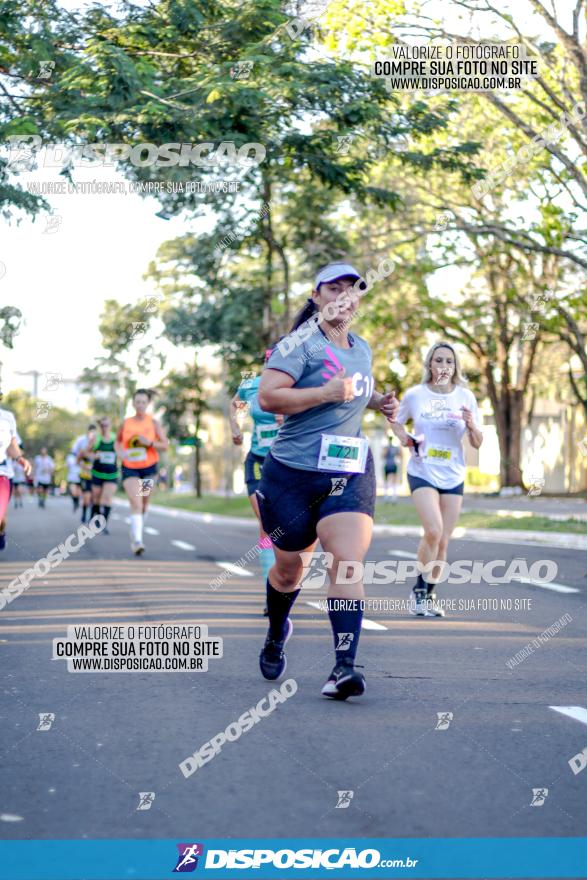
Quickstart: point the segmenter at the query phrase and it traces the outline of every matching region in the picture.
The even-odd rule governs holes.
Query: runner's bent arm
[[[338,374],[321,386],[300,389],[291,387],[295,384],[294,378],[285,372],[267,367],[262,374],[258,394],[258,401],[262,410],[269,412],[278,412],[285,415],[290,415],[303,412],[314,407],[333,402],[340,402],[352,400],[354,396],[351,377],[343,377],[344,370],[340,370]]]
[[[237,438],[241,436],[242,433],[240,427],[236,418],[236,414],[239,408],[240,398],[237,390],[231,401],[229,415],[229,419],[233,438]]]
[[[373,410],[382,412],[391,423],[396,416],[399,409],[399,402],[395,397],[394,391],[383,394],[374,390],[368,403],[366,408]]]
[[[153,424],[155,428],[157,439],[151,443],[152,447],[159,451],[167,451],[169,444],[168,439],[165,431],[163,427],[157,419],[153,419]]]
[[[21,465],[22,466],[26,476],[30,475],[32,468],[31,463],[24,457],[23,452],[16,439],[16,437],[13,437],[10,442],[7,448],[7,454],[10,458],[18,460]]]
[[[473,412],[468,407],[462,406],[462,410],[468,438],[472,448],[479,449],[483,441],[483,433],[477,426],[474,421]]]
[[[410,439],[403,425],[394,422],[390,422],[390,424],[392,431],[399,440],[402,446],[406,447],[411,444],[409,444]]]
[[[126,456],[126,451],[122,443],[123,424],[121,425],[116,435],[115,446],[115,450],[118,456],[122,461]]]

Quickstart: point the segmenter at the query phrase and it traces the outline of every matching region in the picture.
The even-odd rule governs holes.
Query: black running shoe
[[[276,680],[284,673],[287,663],[284,651],[284,647],[293,632],[293,624],[288,617],[286,624],[287,626],[286,633],[282,641],[273,641],[268,633],[264,647],[259,656],[259,661],[261,672],[265,679],[270,680]]]
[[[364,675],[356,670],[351,660],[346,660],[336,664],[329,678],[323,687],[321,693],[325,696],[337,700],[345,700],[349,697],[362,695],[366,688]]]

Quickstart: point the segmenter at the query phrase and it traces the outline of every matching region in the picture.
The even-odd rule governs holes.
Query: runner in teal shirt
[[[262,469],[265,458],[278,433],[282,417],[263,411],[259,405],[257,395],[260,382],[260,376],[243,379],[231,402],[230,420],[234,445],[242,445],[243,437],[236,415],[242,408],[242,404],[248,405],[248,410],[252,420],[251,446],[245,460],[245,480],[247,487],[247,493],[252,507],[258,519],[260,535],[258,549],[264,584],[275,561],[271,539],[262,527],[256,493],[261,477]],[[265,363],[272,352],[270,348],[265,354]]]

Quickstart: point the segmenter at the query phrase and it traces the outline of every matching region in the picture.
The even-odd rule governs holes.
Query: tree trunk
[[[488,393],[494,413],[500,453],[500,484],[501,488],[508,486],[524,486],[520,467],[522,418],[524,407],[524,393],[519,389],[514,389],[503,384],[499,390],[495,382],[490,362],[485,371],[487,382]]]
[[[497,405],[501,407],[502,419],[497,421],[497,426],[500,454],[500,477],[501,487],[524,486],[521,469],[521,442],[522,418],[524,403],[523,392],[518,389],[508,389],[507,393]]]
[[[200,421],[199,416],[196,419],[195,427],[196,441],[194,456],[194,481],[197,498],[202,498],[201,485],[200,460],[199,432],[200,426]]]

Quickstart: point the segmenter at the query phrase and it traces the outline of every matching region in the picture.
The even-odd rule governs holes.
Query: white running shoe
[[[143,554],[145,550],[144,544],[139,541],[133,541],[131,544],[131,549],[134,555],[138,556]]]
[[[422,590],[413,590],[412,604],[409,610],[414,616],[432,618],[445,617],[445,612],[436,601],[436,594],[432,593],[428,594]]]

